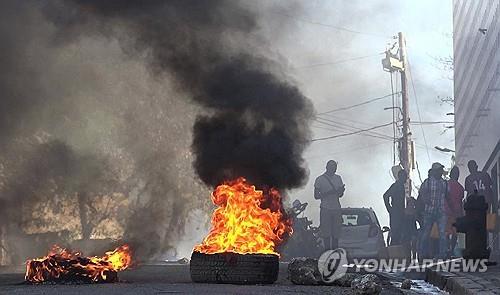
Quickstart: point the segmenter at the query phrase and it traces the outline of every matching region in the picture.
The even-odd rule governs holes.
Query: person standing
[[[484,171],[480,171],[479,172],[477,162],[471,159],[468,163],[468,167],[470,174],[466,177],[465,182],[465,189],[467,192],[467,199],[472,195],[484,196],[484,200],[488,203],[488,213],[497,213],[497,207],[498,203],[496,198],[493,197],[492,181],[489,174]],[[489,243],[491,238],[493,242],[493,249],[497,249],[498,245],[497,241],[498,239],[497,237],[498,233],[494,232],[491,236],[489,232],[487,233]],[[493,222],[496,223],[496,220]],[[487,223],[488,226],[488,220]]]
[[[405,223],[405,227],[403,230],[402,238],[403,244],[407,244],[411,255],[411,259],[416,259],[417,255],[417,243],[418,239],[417,220],[417,210],[416,206],[417,202],[414,197],[408,197],[406,200],[405,217],[406,221]]]
[[[491,205],[495,203],[493,199],[492,181],[488,173],[483,171],[478,171],[478,164],[473,160],[468,161],[468,167],[470,175],[466,177],[465,182],[465,189],[467,192],[467,197],[476,193],[484,196],[486,202]]]
[[[314,186],[314,198],[320,200],[321,200],[320,209],[320,232],[325,242],[325,247],[329,249],[336,249],[338,246],[338,239],[340,235],[342,222],[341,211],[340,212],[341,207],[339,199],[344,195],[345,187],[341,177],[336,173],[337,169],[337,161],[329,160],[326,166],[326,171],[321,175],[316,178]]]
[[[402,236],[405,229],[405,184],[407,180],[407,174],[405,170],[399,170],[396,180],[383,195],[385,206],[389,214],[390,220],[390,246],[402,244]]]
[[[453,256],[454,252],[457,242],[457,234],[456,229],[453,225],[456,221],[457,218],[463,216],[463,210],[464,188],[458,181],[459,177],[459,169],[457,166],[453,166],[450,172],[450,178],[448,182],[448,198],[446,203],[445,201],[445,210],[447,217],[447,230],[446,232],[449,243],[448,244],[449,256]]]
[[[420,240],[420,244],[419,259],[429,257],[430,236],[433,225],[436,223],[438,227],[439,235],[439,251],[438,258],[445,258],[447,247],[447,240],[445,234],[447,219],[444,210],[445,203],[447,196],[447,182],[442,177],[444,170],[444,166],[437,162],[432,164],[430,175],[422,184],[419,190],[419,199],[423,200],[424,207],[422,219],[422,228]]]

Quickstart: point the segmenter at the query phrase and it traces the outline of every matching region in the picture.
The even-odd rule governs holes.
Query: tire
[[[192,281],[198,283],[216,283],[239,284],[272,284],[277,280],[279,269],[279,258],[277,255],[255,254],[222,253],[214,254],[206,254],[194,251],[192,254],[190,264],[190,272]]]

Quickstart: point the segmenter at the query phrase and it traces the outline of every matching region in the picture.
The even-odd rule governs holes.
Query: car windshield
[[[373,223],[368,213],[366,212],[344,212],[346,213],[342,213],[342,225],[345,226],[358,226],[369,225]]]

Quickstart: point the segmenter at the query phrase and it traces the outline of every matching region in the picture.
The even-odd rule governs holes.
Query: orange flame
[[[194,251],[209,254],[228,252],[233,252],[241,254],[272,254],[279,255],[276,248],[291,234],[291,222],[285,215],[278,190],[272,189],[265,193],[260,190],[256,190],[254,186],[249,184],[241,177],[233,181],[217,186],[212,195],[212,202],[219,207],[214,211],[211,222],[212,228],[207,236],[200,245],[195,246]]]
[[[27,261],[26,268],[25,280],[30,282],[37,283],[47,281],[53,281],[71,279],[85,279],[92,282],[99,282],[108,281],[108,275],[111,273],[124,270],[129,267],[132,261],[131,251],[128,245],[123,245],[112,251],[107,251],[103,257],[82,257],[80,252],[76,252],[54,245],[46,257],[37,258]]]

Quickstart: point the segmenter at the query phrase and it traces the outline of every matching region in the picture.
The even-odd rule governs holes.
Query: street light
[[[438,150],[442,152],[449,152],[454,153],[455,151],[445,147],[436,146],[434,147],[437,151]]]

